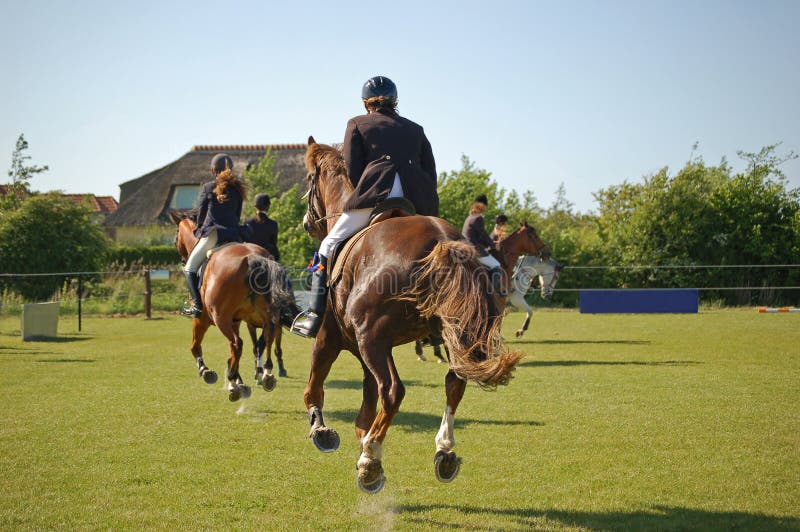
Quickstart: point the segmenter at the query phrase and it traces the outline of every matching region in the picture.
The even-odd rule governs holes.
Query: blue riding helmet
[[[374,97],[387,97],[397,100],[397,87],[389,78],[382,76],[376,76],[371,78],[363,85],[361,98],[364,100]]]

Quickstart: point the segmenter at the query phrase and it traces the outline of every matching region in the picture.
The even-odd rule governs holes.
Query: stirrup
[[[179,312],[181,315],[192,318],[198,317],[202,314],[203,310],[199,308],[190,300],[185,302]]]
[[[306,338],[315,338],[318,331],[321,325],[322,317],[310,310],[305,310],[298,314],[294,319],[290,328],[290,332],[299,336]],[[311,321],[311,327],[301,328],[298,322],[301,319],[305,321]]]

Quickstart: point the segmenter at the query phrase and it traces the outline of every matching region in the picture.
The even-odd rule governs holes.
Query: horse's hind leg
[[[435,439],[436,445],[436,450],[434,461],[436,477],[443,482],[453,481],[460,469],[460,460],[452,450],[455,445],[454,426],[454,416],[460,402],[463,397],[466,386],[466,382],[458,376],[450,369],[445,377],[447,404],[440,427]]]
[[[325,426],[322,414],[324,403],[324,395],[323,384],[329,373],[333,363],[337,358],[341,350],[341,341],[337,331],[332,334],[328,334],[328,327],[332,326],[328,316],[316,337],[312,351],[311,360],[311,369],[308,381],[304,391],[304,401],[306,408],[309,413],[311,426],[309,436],[320,451],[327,452],[335,451],[339,445],[340,439],[336,431]]]
[[[399,409],[405,394],[405,388],[399,377],[391,354],[392,340],[383,334],[369,334],[369,338],[359,338],[359,344],[362,348],[362,358],[377,384],[377,392],[381,402],[381,407],[368,431],[361,439],[361,454],[357,464],[358,472],[357,483],[362,490],[369,493],[375,493],[381,490],[385,482],[382,466],[382,445],[393,420]]]
[[[236,401],[241,398],[246,398],[250,396],[251,392],[250,388],[244,384],[239,372],[239,363],[243,347],[243,342],[239,334],[240,322],[231,320],[219,320],[217,326],[226,338],[228,339],[230,352],[229,353],[227,374],[229,397],[229,401]]]
[[[192,343],[190,349],[195,359],[198,370],[198,375],[208,384],[214,384],[217,380],[217,374],[206,366],[202,357],[202,341],[211,323],[206,311],[199,316],[192,319]]]

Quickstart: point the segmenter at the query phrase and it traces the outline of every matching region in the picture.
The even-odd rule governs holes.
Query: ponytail
[[[223,203],[228,200],[228,192],[231,186],[239,192],[243,202],[246,198],[246,189],[244,184],[240,180],[233,176],[232,169],[227,167],[216,176],[216,186],[213,192],[216,195],[218,202]]]

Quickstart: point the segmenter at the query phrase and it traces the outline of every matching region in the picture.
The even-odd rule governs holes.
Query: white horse
[[[551,297],[563,266],[551,258],[543,260],[533,255],[527,255],[519,257],[513,272],[511,282],[511,288],[507,302],[519,310],[525,310],[526,318],[521,329],[516,331],[516,337],[520,338],[528,328],[532,313],[532,308],[525,299],[534,278],[538,276],[541,289],[541,297],[546,300]]]

